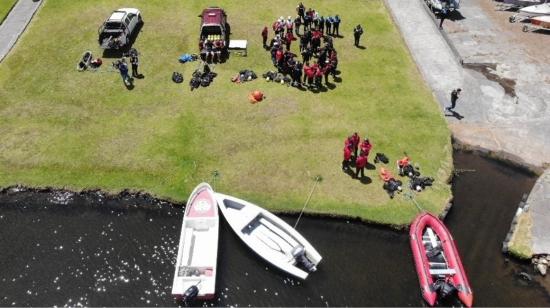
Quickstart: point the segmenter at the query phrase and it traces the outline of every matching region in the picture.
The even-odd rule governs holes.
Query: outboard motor
[[[184,292],[184,293],[182,297],[182,301],[186,303],[189,303],[193,301],[197,296],[199,292],[198,286],[194,285],[190,287]]]
[[[432,285],[434,285],[434,289],[438,292],[441,298],[445,298],[453,294],[457,291],[456,287],[454,285],[443,280],[438,280]]]
[[[317,270],[316,265],[311,262],[308,260],[305,254],[305,248],[302,246],[297,246],[292,250],[292,254],[296,261],[300,264],[304,266],[309,272],[313,272]]]

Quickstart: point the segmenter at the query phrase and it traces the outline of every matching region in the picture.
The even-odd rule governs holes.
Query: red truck
[[[227,16],[224,10],[218,7],[209,7],[204,9],[199,17],[201,18],[199,46],[201,58],[206,61],[216,59],[220,60],[226,57],[229,44],[229,40],[230,28],[227,22]]]

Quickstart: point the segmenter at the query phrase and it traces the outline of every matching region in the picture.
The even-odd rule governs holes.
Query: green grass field
[[[0,2],[0,24],[2,23],[13,6],[17,1],[18,0],[3,0],[1,1]]]
[[[402,194],[391,200],[383,190],[377,169],[366,171],[373,183],[363,184],[340,171],[344,137],[355,131],[368,136],[374,144],[373,153],[383,152],[391,158],[390,168],[395,171],[395,161],[406,151],[424,174],[437,178],[434,186],[416,197],[420,205],[433,212],[440,212],[451,195],[448,179],[452,168],[450,133],[434,99],[424,83],[382,1],[346,0],[346,5],[335,6],[332,1],[315,1],[315,7],[323,16],[339,14],[343,21],[340,31],[344,38],[335,39],[342,79],[333,89],[317,94],[267,82],[261,79],[243,85],[232,84],[229,79],[241,69],[253,69],[259,75],[272,68],[269,54],[261,48],[261,29],[280,16],[294,15],[296,1],[256,1],[252,6],[235,1],[215,1],[211,3],[226,8],[233,39],[247,39],[249,43],[248,57],[233,56],[224,64],[214,66],[218,76],[211,86],[190,92],[187,82],[198,63],[178,64],[180,54],[197,52],[199,14],[205,4],[200,1],[152,0],[133,1],[131,5],[141,9],[145,24],[134,45],[141,53],[141,70],[146,78],[136,81],[134,90],[126,90],[118,73],[110,72],[111,59],[107,59],[99,72],[76,72],[75,67],[82,53],[88,49],[101,56],[97,41],[97,29],[111,11],[129,4],[116,0],[81,1],[63,0],[46,0],[18,44],[0,66],[0,186],[18,184],[78,189],[101,188],[114,193],[126,188],[149,192],[160,197],[183,201],[196,184],[204,180],[212,182],[212,172],[219,171],[213,186],[219,191],[232,194],[278,211],[300,211],[318,174],[324,178],[315,191],[307,208],[308,212],[345,215],[388,224],[406,224],[417,213],[416,206]],[[362,40],[365,50],[354,48],[352,30],[360,22],[366,30]],[[264,91],[268,99],[254,106],[247,101],[248,93],[256,88]],[[171,82],[172,71],[181,71],[186,78],[183,85]]]

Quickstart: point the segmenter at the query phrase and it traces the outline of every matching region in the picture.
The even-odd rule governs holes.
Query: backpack
[[[175,83],[182,83],[184,79],[182,74],[178,72],[173,72],[172,79]]]
[[[385,164],[389,163],[389,160],[385,154],[381,153],[376,153],[376,155],[374,161],[376,163],[381,162]]]

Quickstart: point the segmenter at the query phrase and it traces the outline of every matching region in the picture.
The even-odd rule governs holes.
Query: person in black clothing
[[[451,106],[446,108],[446,109],[450,111],[454,109],[456,105],[456,101],[457,101],[461,92],[461,88],[457,88],[459,89],[454,89],[451,93]]]
[[[447,17],[448,13],[447,8],[443,8],[440,12],[440,21],[439,28],[442,29],[442,25],[444,21]]]
[[[333,23],[333,27],[332,34],[338,36],[339,36],[339,25],[341,21],[339,15],[335,15]]]
[[[321,33],[324,34],[325,30],[325,18],[322,16],[320,16],[318,22],[318,28]]]
[[[355,41],[354,45],[357,47],[359,47],[359,43],[361,35],[363,34],[363,30],[361,26],[362,25],[357,25],[354,29],[354,37]],[[335,29],[337,29],[336,27]]]
[[[130,52],[130,60],[132,71],[132,77],[140,77],[140,73],[139,75],[138,70],[139,61],[138,54],[137,50],[133,49],[132,48],[132,52]]]
[[[313,54],[313,53],[310,47],[307,47],[301,52],[302,56],[303,63],[308,63],[310,60]]]
[[[305,7],[302,2],[300,2],[296,9],[297,13],[299,17],[304,18],[305,14]]]

